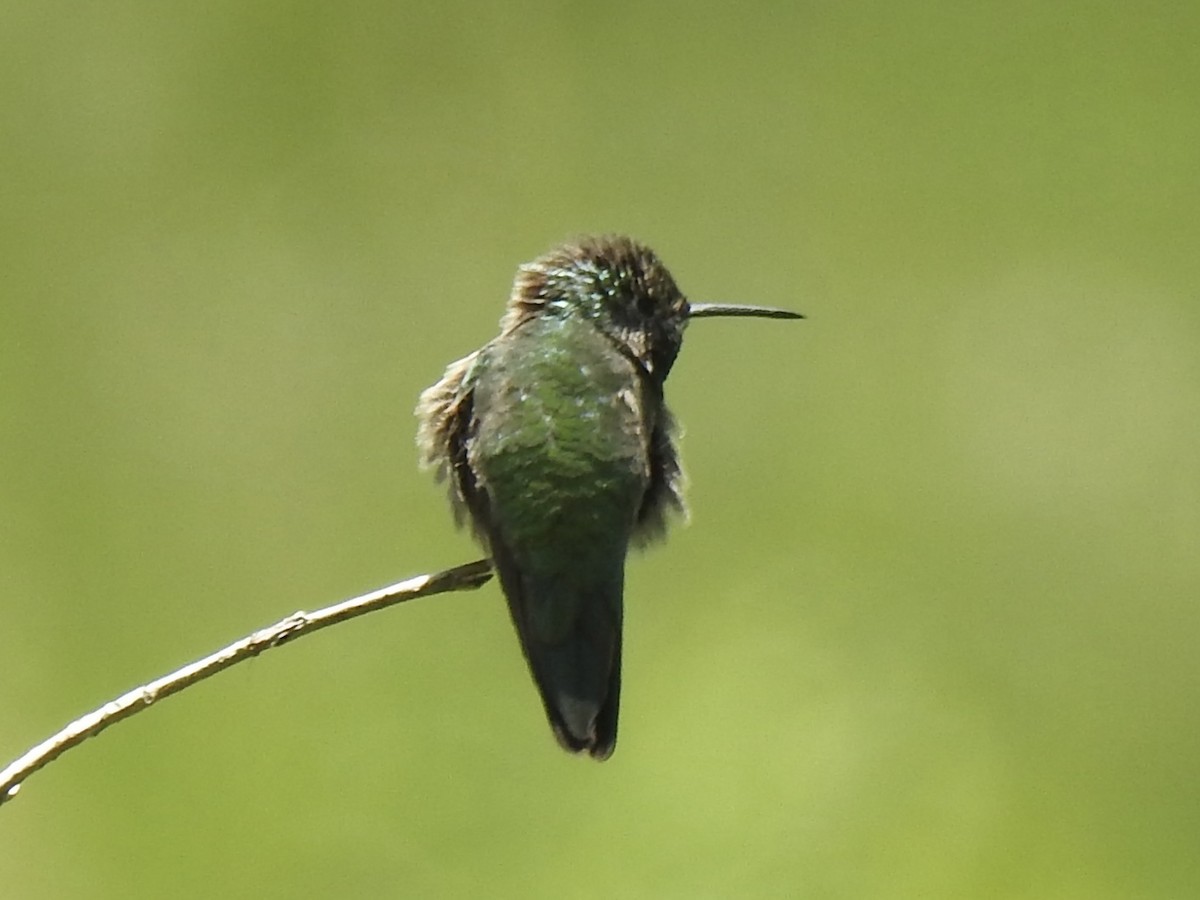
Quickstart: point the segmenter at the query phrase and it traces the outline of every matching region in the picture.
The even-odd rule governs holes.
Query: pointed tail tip
[[[603,741],[593,739],[587,742],[581,742],[565,739],[560,736],[559,741],[560,746],[568,752],[577,755],[585,754],[598,762],[602,762],[610,758],[615,749],[615,740]]]
[[[615,733],[603,735],[597,734],[595,729],[583,736],[576,735],[557,722],[552,722],[554,733],[557,740],[562,749],[571,754],[586,754],[596,761],[601,762],[610,758],[615,749],[616,737]]]
[[[598,762],[602,762],[610,758],[615,749],[615,735],[611,739],[605,742],[596,741],[588,748],[588,752],[591,758]]]

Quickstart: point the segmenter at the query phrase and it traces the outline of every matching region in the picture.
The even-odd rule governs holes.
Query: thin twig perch
[[[57,733],[31,749],[0,772],[0,805],[13,798],[26,778],[65,752],[114,723],[141,711],[158,701],[225,669],[285,642],[357,616],[419,597],[445,592],[478,588],[492,577],[489,560],[481,560],[434,574],[418,576],[313,612],[297,612],[206,657],[132,690],[73,721]]]

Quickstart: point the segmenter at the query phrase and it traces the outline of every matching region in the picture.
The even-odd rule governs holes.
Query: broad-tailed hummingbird
[[[448,481],[457,522],[469,521],[473,534],[491,555],[528,665],[557,739],[565,749],[605,760],[615,747],[620,689],[624,573],[627,551],[664,536],[669,515],[683,512],[682,473],[662,390],[690,319],[711,316],[750,316],[799,320],[800,314],[772,307],[689,303],[653,250],[625,236],[600,236],[567,242],[519,268],[497,338],[448,367],[442,379],[420,395],[418,444],[424,463]]]

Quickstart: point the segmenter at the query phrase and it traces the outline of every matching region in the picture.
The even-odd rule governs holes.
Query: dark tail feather
[[[492,546],[494,560],[523,651],[559,745],[571,753],[586,752],[597,760],[607,759],[615,749],[620,691],[622,605],[620,567],[616,584],[591,583],[583,586],[568,578],[536,578],[520,573],[506,549],[493,539]]]
[[[564,684],[562,661],[556,658],[560,655],[579,657],[577,652],[583,641],[569,639],[574,646],[550,648],[527,648],[526,655],[552,728],[561,746],[569,752],[586,752],[599,761],[607,759],[615,750],[620,695],[621,637],[619,629],[615,636],[615,646],[610,657],[608,677],[599,690],[588,691],[582,683],[571,689],[569,680]]]

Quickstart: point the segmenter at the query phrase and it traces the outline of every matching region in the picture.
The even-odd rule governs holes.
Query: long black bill
[[[785,309],[765,306],[718,303],[691,303],[689,307],[689,318],[720,316],[736,316],[759,317],[782,319],[804,319],[803,315]]]

